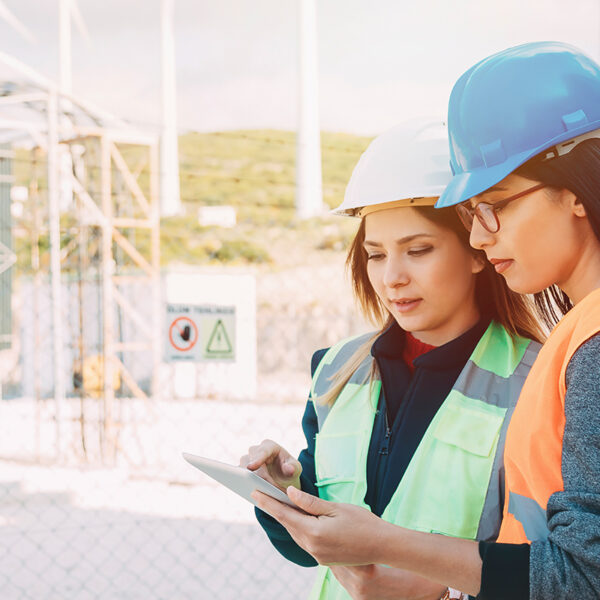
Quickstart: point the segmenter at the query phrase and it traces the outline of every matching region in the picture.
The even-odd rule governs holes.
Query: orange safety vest
[[[526,543],[547,538],[549,532],[547,524],[546,511],[548,500],[553,493],[564,490],[561,468],[562,446],[565,423],[564,409],[566,388],[565,376],[568,363],[578,348],[591,337],[600,332],[600,289],[596,289],[579,302],[557,325],[542,348],[526,380],[508,429],[504,455],[506,491],[503,521],[497,542],[506,543]]]

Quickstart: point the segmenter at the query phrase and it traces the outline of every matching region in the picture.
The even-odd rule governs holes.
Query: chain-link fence
[[[78,359],[80,331],[79,301],[84,303],[85,356],[99,356],[101,311],[98,281],[65,280],[62,287],[65,369],[68,373],[65,399],[59,411],[53,397],[52,334],[48,281],[16,273],[13,300],[15,334],[12,349],[2,351],[3,400],[0,404],[2,431],[0,438],[0,594],[3,599],[164,598],[266,599],[305,597],[315,572],[291,564],[277,554],[256,522],[250,505],[183,462],[181,452],[187,449],[235,464],[249,446],[269,437],[296,453],[304,446],[300,424],[308,385],[311,352],[365,327],[356,317],[342,273],[341,256],[335,258],[315,269],[304,266],[280,270],[251,270],[257,282],[257,317],[258,395],[252,399],[220,399],[214,390],[203,396],[201,379],[193,398],[172,398],[171,369],[165,364],[158,381],[164,393],[144,398],[132,396],[120,381],[115,381],[116,397],[112,408],[113,438],[107,438],[103,399],[84,378]],[[150,391],[152,364],[147,354],[139,353],[123,359],[142,389]],[[150,301],[142,282],[120,289],[144,314]],[[125,343],[133,334],[124,321],[120,338]],[[201,378],[202,365],[194,366]]]
[[[19,118],[4,132],[11,141],[0,153],[0,400],[0,599],[254,599],[305,598],[316,573],[288,562],[275,551],[255,520],[253,506],[187,464],[180,455],[184,450],[235,464],[250,446],[270,437],[295,454],[304,446],[301,421],[310,381],[310,354],[367,327],[357,315],[343,273],[343,250],[354,227],[346,220],[301,222],[294,217],[293,134],[186,135],[180,139],[183,216],[160,220],[158,210],[159,167],[157,138],[113,124],[103,128],[103,118],[71,100],[65,105],[53,92],[8,87],[6,93],[18,92],[13,101],[33,124],[24,128]],[[176,352],[166,319],[173,305],[235,306],[235,336],[230,330],[232,352],[206,360],[174,361],[172,356],[200,334],[182,327]],[[367,140],[341,137],[341,147],[324,145],[324,195],[330,206],[338,202],[350,169]],[[207,226],[198,221],[198,207],[227,204],[240,220],[235,228]],[[213,290],[220,279],[228,282],[226,291]]]

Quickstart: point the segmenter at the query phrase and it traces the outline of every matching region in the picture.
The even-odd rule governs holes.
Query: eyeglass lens
[[[458,214],[465,228],[470,232],[472,228],[474,216],[476,216],[483,227],[489,232],[494,233],[498,231],[499,225],[494,209],[492,206],[485,203],[480,203],[474,208],[473,208],[460,204],[456,206]]]
[[[469,233],[472,229],[473,220],[474,216],[474,212],[469,208],[462,204],[458,204],[455,208],[462,223],[466,229]]]

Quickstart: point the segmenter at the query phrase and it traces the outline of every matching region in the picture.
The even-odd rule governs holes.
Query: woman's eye
[[[372,254],[368,254],[367,256],[367,260],[380,260],[384,255],[380,253],[374,253]]]
[[[426,254],[433,250],[433,246],[428,246],[424,247],[411,249],[408,251],[408,255],[411,256],[421,256]]]

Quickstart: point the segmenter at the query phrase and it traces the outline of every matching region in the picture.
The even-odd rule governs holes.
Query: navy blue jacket
[[[367,460],[367,490],[365,502],[377,516],[381,516],[400,482],[429,424],[447,396],[478,342],[489,324],[489,320],[483,319],[474,327],[461,336],[416,358],[413,362],[415,369],[413,375],[402,359],[405,332],[395,323],[375,340],[371,352],[378,365],[382,382],[382,389],[375,418]],[[301,566],[317,566],[316,562],[310,555],[297,545],[282,525],[265,513],[256,508],[256,516],[275,548],[287,559]],[[318,430],[317,418],[312,402],[308,400],[302,421],[302,425],[308,446],[300,453],[299,460],[302,465],[301,486],[304,491],[317,495],[314,455],[316,434]],[[311,366],[313,374],[327,349],[314,353]]]

